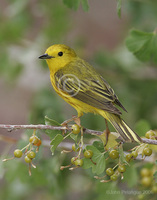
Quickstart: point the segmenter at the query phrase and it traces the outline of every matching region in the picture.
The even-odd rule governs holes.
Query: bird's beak
[[[42,55],[37,58],[42,59],[48,59],[55,58],[53,56],[49,56],[49,55],[45,53],[45,54]]]

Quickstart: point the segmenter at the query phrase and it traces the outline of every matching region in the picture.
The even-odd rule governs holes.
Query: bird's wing
[[[67,68],[63,68],[56,72],[55,77],[56,86],[57,86],[60,91],[64,93],[64,95],[69,95],[69,96],[79,100],[87,104],[97,108],[103,110],[116,114],[120,115],[121,111],[117,109],[114,105],[115,104],[119,105],[121,107],[125,110],[125,109],[119,101],[113,90],[109,85],[91,66],[84,65],[84,62],[80,63],[77,62],[77,65],[72,64],[72,66],[68,65]],[[83,68],[85,67],[86,69]]]

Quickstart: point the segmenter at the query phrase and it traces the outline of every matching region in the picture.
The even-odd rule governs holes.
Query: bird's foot
[[[69,119],[64,121],[64,122],[60,124],[63,126],[68,126],[66,125],[72,121],[74,121],[78,119],[78,117],[76,116],[71,116],[73,117]]]

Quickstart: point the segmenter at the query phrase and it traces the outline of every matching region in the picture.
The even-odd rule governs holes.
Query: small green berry
[[[154,185],[152,188],[152,192],[156,194],[157,192],[157,185]]]
[[[137,196],[138,200],[144,200],[144,196],[145,198],[144,194],[140,194]]]
[[[135,158],[139,155],[138,154],[137,151],[134,151],[130,154]]]
[[[93,151],[91,150],[86,150],[84,153],[84,157],[87,158],[92,158],[93,154]]]
[[[118,170],[120,173],[124,173],[126,170],[126,169],[125,165],[120,165],[118,166]]]
[[[22,157],[22,153],[23,154],[21,150],[20,149],[16,149],[14,152],[14,156],[18,158]]]
[[[72,150],[75,151],[76,151],[76,148],[74,143],[72,146]]]
[[[77,159],[74,163],[75,165],[79,167],[83,166],[83,160],[81,159]]]
[[[152,153],[152,149],[151,149],[147,147],[143,149],[143,152],[145,156],[150,156]]]
[[[28,156],[25,156],[25,159],[24,159],[26,163],[31,163],[32,162],[32,158],[31,160]]]
[[[75,162],[77,159],[77,157],[72,157],[71,159],[71,163],[74,164],[75,164]]]
[[[142,178],[141,183],[144,187],[150,187],[152,183],[152,178],[147,176],[146,176]]]
[[[126,161],[129,162],[131,160],[132,156],[132,154],[127,154],[125,157]]]
[[[72,127],[72,133],[75,134],[79,134],[80,130],[80,129],[79,125],[76,124],[72,125],[71,129]]]
[[[31,151],[27,154],[27,157],[31,159],[35,158],[36,154],[35,152]]]
[[[29,142],[33,144],[34,145],[36,145],[39,141],[40,140],[36,135],[32,135],[29,139]]]
[[[114,173],[111,177],[110,175],[110,179],[113,181],[116,181],[118,178],[119,177],[115,174]]]
[[[119,156],[119,152],[116,150],[111,150],[109,153],[110,158],[115,159],[117,159]]]
[[[154,131],[150,130],[151,131],[146,132],[145,137],[149,139],[150,139],[155,136],[155,135]]]
[[[142,177],[146,177],[147,175],[147,177],[151,176],[152,173],[150,172],[152,171],[147,168],[143,168],[140,170],[140,174]]]
[[[76,145],[74,143],[72,146],[72,150],[75,151],[79,151],[80,149],[80,148],[79,146],[76,150]]]
[[[114,174],[114,170],[112,168],[108,168],[106,169],[106,173],[108,176],[112,176]]]

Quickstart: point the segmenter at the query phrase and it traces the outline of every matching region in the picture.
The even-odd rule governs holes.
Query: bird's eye
[[[63,55],[63,52],[59,52],[58,55],[61,56]]]

